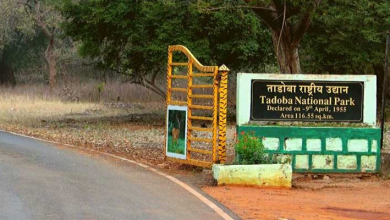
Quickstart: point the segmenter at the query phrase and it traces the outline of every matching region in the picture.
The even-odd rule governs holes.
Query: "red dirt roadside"
[[[371,179],[367,180],[353,179],[337,181],[330,179],[325,180],[299,181],[293,185],[295,185],[293,189],[270,189],[247,187],[230,186],[210,187],[202,188],[208,193],[229,208],[238,215],[244,219],[279,220],[279,219],[298,220],[349,220],[353,219],[368,220],[390,220],[390,180],[385,180]]]

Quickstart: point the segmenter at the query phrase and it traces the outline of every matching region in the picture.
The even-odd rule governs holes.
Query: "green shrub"
[[[262,140],[255,136],[254,137],[254,133],[250,134],[249,133],[241,132],[241,133],[237,138],[235,149],[236,153],[236,156],[235,163],[238,164],[246,165],[251,164],[263,164],[272,163],[269,158],[268,154],[265,153],[264,146],[262,142]]]

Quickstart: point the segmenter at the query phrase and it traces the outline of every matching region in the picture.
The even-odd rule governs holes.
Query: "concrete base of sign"
[[[315,127],[271,126],[264,126],[244,125],[242,126],[237,126],[237,133],[252,133],[262,140],[267,153],[278,159],[277,161],[285,164],[287,163],[292,165],[294,172],[344,173],[361,173],[363,172],[378,173],[380,168],[380,146],[381,130],[378,128],[373,128],[367,127],[363,128],[341,127]]]
[[[274,164],[252,165],[222,165],[216,164],[212,167],[214,178],[218,183],[218,185],[242,185],[247,186],[270,187],[276,187],[291,188],[292,184],[292,169],[291,165],[285,164]]]

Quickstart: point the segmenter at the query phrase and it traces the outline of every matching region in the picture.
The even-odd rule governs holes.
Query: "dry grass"
[[[159,102],[164,101],[165,98],[159,96],[147,89],[139,85],[122,82],[119,80],[108,80],[104,81],[90,80],[86,82],[76,80],[69,83],[57,85],[54,89],[50,89],[46,84],[20,84],[13,88],[8,87],[0,87],[0,96],[21,96],[28,97],[32,99],[55,100],[70,101],[93,102],[124,102],[128,103],[135,102]],[[163,84],[162,88],[166,88]]]
[[[143,93],[137,86],[112,82],[105,85],[100,102],[96,100],[88,101],[88,94],[94,91],[96,81],[83,84],[72,84],[72,89],[62,86],[52,90],[44,85],[21,85],[14,88],[0,88],[0,129],[16,132],[49,140],[85,147],[92,148],[144,161],[148,163],[157,164],[163,162],[164,124],[165,110],[163,101],[157,101],[148,93]],[[120,94],[128,102],[110,100]],[[63,88],[67,88],[65,92]]]
[[[81,114],[91,110],[94,111],[102,109],[103,106],[95,103],[78,103],[66,102],[56,99],[51,98],[45,99],[39,97],[35,97],[31,95],[26,96],[6,94],[2,93],[0,96],[0,121],[5,122],[24,123],[22,124],[30,123],[34,123],[38,120],[46,120],[52,118],[66,115],[71,114]]]
[[[101,116],[110,116],[120,114],[126,114],[129,109],[133,108],[141,102],[147,104],[151,110],[160,109],[164,100],[146,89],[136,85],[114,81],[109,81],[106,83],[102,83],[95,81],[91,81],[86,83],[74,82],[67,85],[60,85],[51,90],[47,85],[39,84],[29,84],[19,85],[13,88],[9,88],[0,87],[0,121],[10,123],[36,123],[37,120],[53,120],[70,115],[80,115],[92,112]],[[119,111],[117,107],[122,107]]]

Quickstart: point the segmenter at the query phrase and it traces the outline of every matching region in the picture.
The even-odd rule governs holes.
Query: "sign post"
[[[239,73],[237,81],[237,134],[249,132],[261,139],[268,155],[278,161],[291,164],[295,172],[346,173],[379,172],[380,164],[381,129],[376,126],[377,105],[376,100],[376,75],[341,75],[265,74]]]
[[[381,148],[383,148],[384,142],[385,116],[386,96],[387,91],[388,75],[389,70],[387,69],[389,68],[388,63],[389,56],[390,36],[390,29],[387,33],[386,47],[384,65],[384,73],[383,75],[384,79],[383,79],[381,103],[382,103],[381,112]]]

